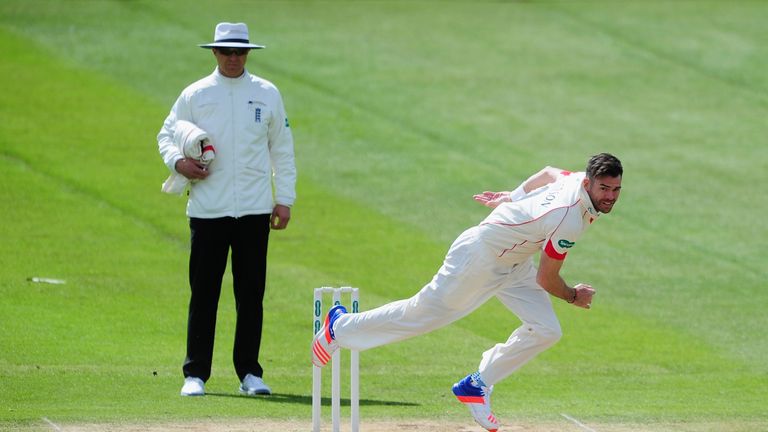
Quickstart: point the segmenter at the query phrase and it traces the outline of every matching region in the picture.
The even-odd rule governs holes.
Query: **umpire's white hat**
[[[216,48],[221,47],[258,49],[265,48],[265,46],[250,43],[247,25],[243,23],[233,23],[223,22],[218,24],[215,29],[214,42],[207,44],[200,44],[200,48]]]

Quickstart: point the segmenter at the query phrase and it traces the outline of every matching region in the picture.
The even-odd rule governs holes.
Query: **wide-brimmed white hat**
[[[223,22],[218,24],[215,29],[214,42],[207,44],[200,44],[200,48],[215,48],[222,47],[259,49],[266,48],[262,45],[250,44],[247,25],[243,23],[233,23]]]

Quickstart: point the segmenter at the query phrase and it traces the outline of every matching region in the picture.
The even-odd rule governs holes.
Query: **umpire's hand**
[[[198,180],[207,178],[209,172],[203,164],[199,162],[192,159],[184,158],[177,161],[175,165],[175,170],[187,178],[191,180]]]
[[[290,219],[291,215],[291,211],[290,207],[283,205],[277,204],[274,208],[271,217],[271,228],[277,230],[281,230],[286,228]]]

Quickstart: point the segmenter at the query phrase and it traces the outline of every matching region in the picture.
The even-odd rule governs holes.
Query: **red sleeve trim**
[[[561,261],[565,259],[567,252],[562,254],[556,251],[552,243],[552,242],[551,238],[547,243],[544,249],[544,251],[550,258]]]

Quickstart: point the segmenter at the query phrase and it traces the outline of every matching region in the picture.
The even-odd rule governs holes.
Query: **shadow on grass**
[[[274,393],[269,396],[261,395],[251,396],[239,394],[223,393],[213,393],[207,392],[205,396],[219,397],[254,399],[265,402],[288,403],[307,405],[312,405],[312,396],[290,394]],[[360,399],[360,406],[422,406],[418,403],[399,401],[391,401],[368,399]],[[323,397],[321,404],[331,406],[331,397]],[[342,406],[349,406],[351,400],[342,398],[341,403]]]

